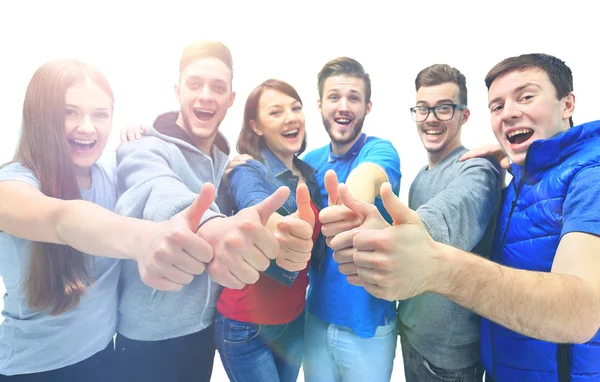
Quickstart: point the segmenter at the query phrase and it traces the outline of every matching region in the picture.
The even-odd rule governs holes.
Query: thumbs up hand
[[[255,283],[259,278],[259,272],[267,269],[271,259],[275,259],[279,252],[279,243],[274,236],[265,226],[271,215],[280,208],[289,196],[289,190],[285,185],[260,203],[242,210],[233,216],[225,218],[213,218],[202,224],[198,230],[198,235],[209,243],[213,249],[214,257],[206,269],[214,281],[228,288],[235,289],[242,289],[245,285]]]
[[[311,257],[311,253],[313,245],[312,236],[315,223],[315,216],[312,208],[310,204],[311,200],[308,188],[305,183],[299,183],[296,192],[297,211],[290,215],[282,218],[277,224],[277,228],[274,234],[280,245],[280,252],[275,262],[282,268],[289,271],[299,271],[306,268],[307,264]]]
[[[340,199],[338,178],[333,170],[328,170],[325,175],[325,187],[328,194],[328,206],[320,211],[319,215],[319,219],[322,224],[321,231],[323,235],[327,238],[327,244],[330,245],[331,239],[341,233],[357,227],[361,224],[361,219],[355,212],[342,203],[342,199]]]
[[[214,201],[215,189],[212,184],[206,183],[192,205],[166,222],[152,223],[156,231],[148,233],[147,239],[140,243],[140,250],[137,258],[138,268],[142,281],[151,287],[165,291],[177,291],[193,280],[194,275],[202,274],[205,270],[206,266],[213,258],[213,250],[209,244],[195,233],[198,225],[202,217]]]
[[[356,251],[353,257],[356,268],[356,274],[347,276],[348,282],[354,285],[363,286],[373,296],[391,301],[398,300],[403,300],[431,290],[437,276],[437,244],[430,236],[417,213],[411,210],[398,199],[393,193],[389,183],[384,183],[381,188],[381,195],[384,205],[394,222],[394,226],[381,230],[366,230],[359,233],[354,237],[353,244]]]
[[[347,188],[344,184],[339,184],[339,198],[343,206],[353,213],[353,215],[356,220],[355,227],[338,233],[333,237],[329,238],[329,245],[334,251],[334,259],[338,264],[340,272],[347,275],[356,274],[356,266],[353,260],[355,249],[353,243],[355,236],[360,232],[370,229],[384,229],[390,226],[381,215],[379,211],[375,205],[366,203],[353,198]]]

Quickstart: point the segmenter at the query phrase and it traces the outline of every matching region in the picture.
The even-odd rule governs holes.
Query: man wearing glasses
[[[462,162],[457,161],[467,150],[461,143],[461,127],[468,119],[466,79],[458,70],[447,65],[437,64],[421,70],[415,81],[417,94],[415,107],[410,110],[428,157],[428,163],[417,175],[411,186],[409,194],[409,207],[416,211],[433,240],[490,258],[495,222],[501,196],[500,174],[495,164],[484,158]],[[406,378],[406,382],[447,380],[460,381],[481,381],[483,373],[479,352],[479,317],[474,313],[460,306],[449,299],[433,293],[425,293],[400,302],[398,310],[399,326]]]

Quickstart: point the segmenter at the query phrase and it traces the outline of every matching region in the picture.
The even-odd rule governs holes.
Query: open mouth
[[[292,139],[297,137],[299,133],[299,129],[293,129],[295,130],[290,130],[285,132],[282,134],[285,138],[289,138]]]
[[[69,139],[68,141],[70,145],[74,148],[78,150],[89,150],[93,148],[97,142],[96,140],[91,140],[73,139]]]
[[[352,121],[352,119],[343,117],[339,118],[335,118],[334,120],[337,124],[345,126],[350,124]]]
[[[211,119],[216,113],[216,112],[211,110],[198,108],[194,108],[193,111],[196,118],[202,121],[207,121]]]
[[[445,132],[444,131],[443,129],[425,129],[424,132],[426,135],[435,136],[441,135]]]
[[[512,131],[506,135],[507,140],[512,144],[520,144],[530,139],[534,133],[535,132],[531,129],[525,128],[524,129],[520,129]]]

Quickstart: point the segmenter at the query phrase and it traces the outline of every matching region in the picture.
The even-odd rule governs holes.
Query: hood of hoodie
[[[172,142],[179,145],[184,142],[188,146],[196,147],[189,134],[181,127],[176,123],[179,113],[180,112],[175,111],[173,112],[169,112],[159,115],[154,122],[153,127],[156,132],[160,133],[160,135],[153,134],[151,129],[149,129],[147,134],[161,137],[163,139],[167,137],[173,138]],[[228,157],[230,153],[230,148],[225,138],[221,132],[217,131],[217,133],[213,145],[215,147]],[[213,153],[203,153],[210,156]]]

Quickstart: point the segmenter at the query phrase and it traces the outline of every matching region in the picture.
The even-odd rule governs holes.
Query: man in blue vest
[[[362,231],[353,238],[355,270],[348,271],[350,283],[363,286],[374,296],[390,300],[402,300],[427,292],[433,292],[449,298],[484,317],[481,330],[481,355],[488,381],[600,381],[600,211],[600,120],[573,127],[572,117],[575,105],[571,70],[558,58],[543,54],[528,54],[506,59],[492,68],[486,78],[493,131],[499,143],[512,162],[510,170],[513,178],[506,192],[497,227],[492,261],[471,254],[435,241],[430,237],[418,216],[395,197],[387,183],[382,186],[381,195],[387,210],[394,220],[394,226],[382,229]]]

